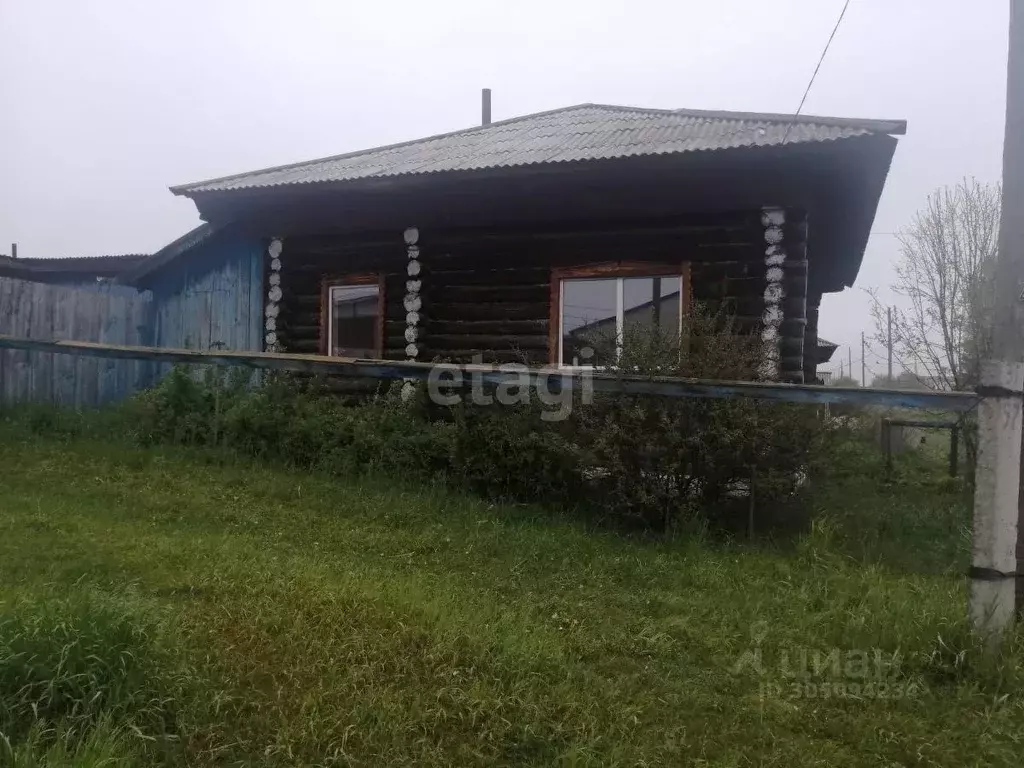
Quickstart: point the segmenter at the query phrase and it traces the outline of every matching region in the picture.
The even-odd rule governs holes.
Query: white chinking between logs
[[[278,238],[273,238],[268,245],[267,253],[270,258],[270,274],[268,279],[269,285],[265,310],[265,325],[264,350],[270,352],[281,352],[277,329],[277,320],[280,309],[279,303],[282,297],[281,280],[281,255],[283,248],[282,240]]]
[[[767,207],[762,210],[761,223],[764,228],[765,256],[765,275],[764,308],[761,320],[762,324],[761,338],[763,343],[763,357],[760,373],[764,380],[778,380],[780,373],[780,359],[781,325],[784,318],[783,304],[784,292],[784,272],[786,257],[783,228],[785,221],[785,212],[782,208]]]
[[[404,240],[407,246],[407,277],[404,304],[407,326],[405,332],[407,360],[414,361],[418,358],[420,351],[419,341],[420,337],[419,325],[421,320],[422,298],[421,293],[422,285],[419,241],[419,230],[415,227],[408,227],[404,233]],[[402,388],[402,396],[405,401],[411,399],[415,391],[415,386],[413,380],[405,379]]]

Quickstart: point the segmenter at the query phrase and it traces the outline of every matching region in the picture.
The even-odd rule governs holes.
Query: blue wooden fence
[[[0,277],[0,334],[34,340],[66,340],[110,344],[116,346],[146,346],[196,349],[262,350],[264,317],[263,274],[263,244],[257,239],[211,237],[174,263],[174,267],[147,276],[140,284],[147,290],[105,282],[60,286]],[[59,355],[44,350],[8,349],[0,351],[0,403],[43,402],[78,408],[98,405],[122,398],[153,383],[171,367],[167,362]]]
[[[0,277],[0,333],[40,340],[67,339],[119,345],[150,344],[153,340],[149,330],[152,326],[152,296],[147,292],[138,292],[131,288],[101,283],[74,287],[39,283]],[[41,402],[76,408],[93,406],[120,399],[150,384],[155,371],[154,363],[140,360],[121,360],[71,356],[42,351],[3,349],[0,353],[0,403]]]

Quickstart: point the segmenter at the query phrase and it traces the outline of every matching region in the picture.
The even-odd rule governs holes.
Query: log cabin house
[[[759,332],[766,341],[765,377],[813,384],[819,356],[817,325],[820,298],[854,283],[903,121],[625,107],[585,104],[510,119],[481,125],[429,138],[173,187],[173,193],[192,199],[205,223],[122,275],[120,280],[154,292],[156,311],[152,343],[162,346],[221,347],[393,359],[503,362],[524,360],[536,365],[573,365],[580,330],[595,324],[618,329],[635,318],[663,324],[678,323],[688,297],[735,313],[738,325]]]

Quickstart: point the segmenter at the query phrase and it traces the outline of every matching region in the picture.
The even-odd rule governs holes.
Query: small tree
[[[898,232],[900,251],[893,291],[906,299],[906,308],[892,308],[892,349],[901,360],[914,362],[916,381],[932,389],[951,390],[971,389],[979,383],[981,364],[991,345],[993,293],[993,270],[997,254],[1000,214],[1001,186],[965,179],[953,187],[943,187],[929,196],[925,208],[917,213],[909,226]],[[887,312],[876,299],[872,308],[879,340],[885,342],[888,330]],[[972,429],[964,429],[968,465],[973,466],[976,453],[976,439]],[[916,375],[919,367],[925,375]]]
[[[992,271],[997,251],[1001,190],[999,184],[983,184],[974,179],[938,190],[929,196],[925,208],[917,213],[909,226],[897,233],[900,249],[892,291],[906,299],[906,307],[894,307],[892,313],[892,341],[895,354],[904,361],[911,361],[925,373],[919,380],[936,389],[966,389],[978,384],[981,363],[990,344]],[[875,300],[873,308],[878,340],[885,344],[888,330],[886,310]]]

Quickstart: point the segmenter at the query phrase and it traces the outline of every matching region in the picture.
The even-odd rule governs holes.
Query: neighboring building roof
[[[155,253],[122,272],[118,277],[118,282],[128,284],[133,283],[182,255],[189,250],[203,242],[217,231],[217,227],[207,223],[203,223],[168,244]]]
[[[102,278],[110,278],[116,276],[149,258],[147,254],[124,254],[86,257],[36,258],[12,258],[8,256],[0,256],[0,274],[31,277],[83,276]]]
[[[817,341],[817,356],[816,360],[818,364],[823,364],[829,362],[839,345],[819,337]]]
[[[738,112],[648,109],[608,105],[584,104],[528,115],[427,138],[298,163],[171,187],[173,193],[184,196],[255,188],[352,181],[360,179],[487,169],[652,155],[825,142],[874,134],[887,135],[906,133],[905,120],[875,120]]]

